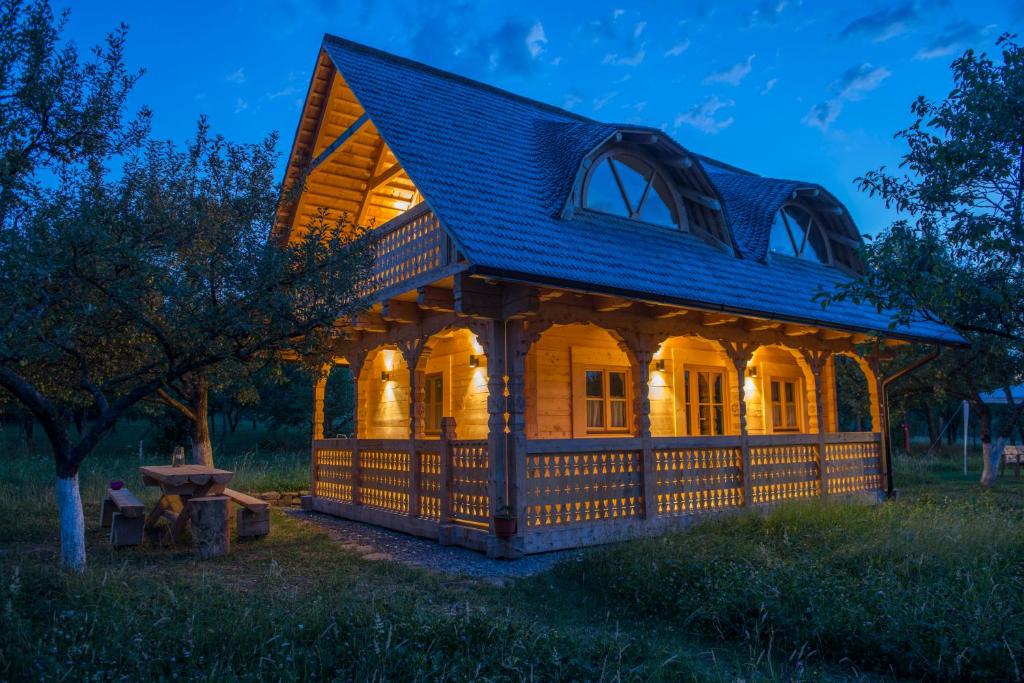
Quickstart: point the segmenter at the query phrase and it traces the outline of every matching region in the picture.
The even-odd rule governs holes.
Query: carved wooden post
[[[509,485],[506,443],[506,427],[505,414],[507,410],[505,368],[506,364],[504,331],[505,327],[504,321],[493,321],[487,323],[482,332],[486,354],[487,386],[489,485],[490,514],[493,527],[493,517],[501,506],[509,505],[508,494]]]
[[[441,422],[440,445],[439,510],[439,524],[442,528],[440,540],[444,541],[444,534],[443,527],[450,523],[452,507],[452,469],[453,451],[451,442],[456,440],[456,420],[451,417],[442,417]]]
[[[652,335],[619,330],[625,340],[633,363],[633,412],[636,435],[641,443],[641,465],[644,508],[644,518],[653,520],[657,515],[658,508],[656,467],[651,429],[650,410],[650,367],[659,344]]]
[[[747,431],[745,389],[746,369],[755,349],[753,344],[722,342],[723,347],[733,363],[738,379],[739,423],[740,435],[741,465],[741,475],[743,486],[743,505],[748,506],[753,505],[753,495],[752,466],[749,439]]]
[[[812,374],[814,383],[817,420],[818,444],[818,458],[820,495],[826,496],[828,492],[828,483],[825,436],[826,432],[826,424],[823,407],[824,406],[823,395],[824,386],[823,374],[828,357],[828,353],[823,351],[813,351],[802,349],[801,353],[807,363]]]
[[[521,537],[528,529],[526,489],[527,446],[526,429],[526,397],[525,393],[526,371],[526,357],[532,344],[543,330],[539,329],[528,329],[526,321],[510,319],[507,323],[508,345],[507,370],[508,374],[506,408],[508,415],[506,450],[506,458],[508,465],[508,504],[514,512],[517,520],[517,537]]]
[[[327,379],[327,373],[331,372],[329,367],[325,369],[325,374],[316,380],[313,385],[312,437],[313,440],[319,440],[324,438],[324,406],[325,390]]]
[[[420,451],[417,447],[417,440],[425,437],[425,372],[419,368],[424,344],[424,339],[417,339],[401,344],[400,348],[408,369],[409,383],[409,456],[408,516],[417,518],[420,513],[421,465]]]
[[[365,412],[362,405],[365,399],[365,381],[360,381],[366,356],[365,352],[358,352],[348,356],[353,382],[354,399],[353,404],[353,428],[354,432],[349,440],[351,455],[350,473],[351,477],[351,504],[360,505],[359,489],[361,476],[359,448],[359,436],[365,433],[365,425],[361,425],[360,421],[365,419]]]

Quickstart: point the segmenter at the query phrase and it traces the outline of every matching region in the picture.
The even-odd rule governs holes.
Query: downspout
[[[880,413],[883,421],[881,437],[886,469],[886,498],[891,497],[894,491],[891,447],[888,391],[889,385],[906,375],[911,373],[937,358],[941,352],[941,347],[935,345],[931,353],[898,370],[881,380],[880,402],[881,400]]]

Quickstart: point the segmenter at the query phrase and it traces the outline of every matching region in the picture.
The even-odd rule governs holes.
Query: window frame
[[[691,231],[689,216],[679,193],[660,163],[648,155],[630,148],[612,147],[592,158],[583,179],[579,201],[579,208],[596,214],[634,221],[640,224],[671,230]],[[594,175],[605,161],[614,161],[617,157],[631,157],[648,166],[653,171],[642,196],[641,202],[635,211],[614,163],[608,163],[624,205],[630,215],[626,216],[611,213],[589,206],[590,185]],[[675,225],[667,225],[645,221],[639,217],[653,190],[666,206],[675,221]],[[671,201],[667,201],[657,190],[658,181],[664,187]]]
[[[587,436],[610,435],[620,435],[632,433],[633,416],[632,411],[632,402],[631,369],[627,366],[599,365],[587,363],[583,365],[582,374],[583,399],[581,404],[584,412],[582,422]],[[592,372],[600,372],[602,376],[602,412],[604,423],[604,427],[591,427],[588,423],[589,412],[588,407],[590,402],[596,399],[587,393],[587,375]],[[623,427],[611,427],[611,405],[613,401],[623,401],[624,407],[625,423]],[[624,396],[612,398],[610,394],[610,384],[607,377],[611,373],[622,374],[624,383]]]
[[[771,427],[771,433],[792,434],[806,433],[805,423],[806,411],[806,393],[804,387],[804,378],[790,375],[770,375],[767,379],[767,389],[765,396],[768,418],[766,422]],[[791,428],[786,426],[780,427],[776,426],[774,409],[775,403],[772,394],[772,385],[777,381],[780,385],[780,414],[784,415],[787,403],[784,399],[784,384],[790,384],[794,385],[794,406],[795,426]]]
[[[424,376],[424,398],[423,402],[424,418],[424,434],[431,436],[439,436],[441,432],[441,422],[444,416],[445,379],[443,370],[437,372],[429,373]],[[440,396],[436,403],[438,418],[436,427],[432,426],[429,419],[430,406],[435,403],[431,398],[431,383],[436,380],[440,380]]]
[[[685,435],[694,437],[711,436],[724,436],[730,434],[730,417],[729,412],[730,400],[727,368],[723,366],[690,364],[685,364],[682,371],[684,415]],[[700,418],[700,406],[698,384],[698,377],[699,373],[718,374],[722,379],[722,398],[721,407],[722,411],[721,434],[712,433],[708,434],[694,433],[695,428],[699,430]],[[706,405],[713,407],[718,404],[712,402]]]
[[[792,253],[779,252],[771,249],[771,239],[769,239],[769,253],[776,255],[804,260],[811,260],[802,255],[809,247],[815,256],[815,261],[823,265],[834,266],[835,262],[829,236],[817,212],[802,202],[790,200],[783,203],[775,214],[782,223],[789,243],[792,248]],[[825,250],[824,259],[817,254],[810,242],[810,231],[817,231]],[[794,208],[808,215],[808,230],[804,230],[795,216],[787,214],[787,210]],[[794,234],[794,228],[803,236],[802,248],[798,250]],[[776,224],[773,220],[771,230],[776,230]]]

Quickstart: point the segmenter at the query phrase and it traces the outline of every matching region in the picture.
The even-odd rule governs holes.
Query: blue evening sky
[[[155,111],[154,134],[183,141],[201,113],[208,115],[215,131],[237,141],[254,141],[274,130],[281,132],[281,152],[288,152],[322,34],[328,32],[440,67],[604,121],[638,123],[663,128],[685,147],[764,175],[820,182],[846,204],[863,232],[875,232],[893,217],[878,202],[857,191],[852,180],[870,168],[896,165],[903,147],[891,135],[911,122],[909,106],[918,94],[937,99],[949,92],[951,61],[966,48],[994,51],[995,38],[1024,24],[1024,1],[962,0],[832,3],[809,0],[656,2],[586,1],[432,3],[427,0],[222,0],[162,2],[53,2],[55,7],[71,6],[68,34],[81,48],[93,45],[120,22],[129,24],[128,63],[147,72],[134,93],[133,106],[147,104]]]

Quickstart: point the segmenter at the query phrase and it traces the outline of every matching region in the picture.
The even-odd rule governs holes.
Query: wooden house
[[[953,331],[928,321],[890,328],[890,315],[848,301],[822,308],[814,296],[857,274],[861,237],[844,206],[816,183],[762,177],[690,151],[659,129],[598,121],[329,35],[321,46],[291,153],[286,181],[304,181],[302,196],[280,217],[279,240],[301,232],[320,207],[347,213],[359,225],[373,225],[379,237],[374,275],[363,289],[373,308],[354,321],[335,354],[356,378],[356,434],[343,437],[322,433],[323,384],[316,386],[312,450],[313,509],[507,557],[658,533],[706,515],[798,498],[843,494],[880,495],[889,487],[878,359],[888,344],[962,342]],[[871,399],[871,432],[838,431],[835,359],[848,355],[863,369]]]

